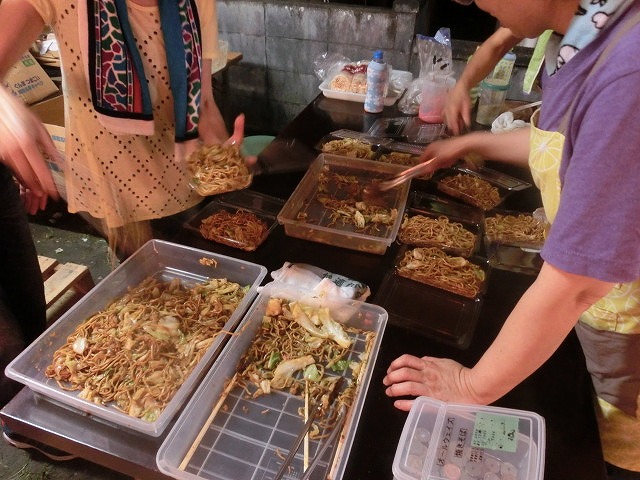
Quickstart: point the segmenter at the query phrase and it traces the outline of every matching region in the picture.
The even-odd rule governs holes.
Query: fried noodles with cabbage
[[[353,225],[357,230],[371,233],[377,231],[382,226],[393,225],[398,215],[397,208],[392,208],[379,204],[381,200],[370,202],[362,200],[362,195],[363,184],[357,176],[341,174],[324,169],[318,176],[318,189],[315,198],[329,213],[329,221],[326,226],[342,225],[340,226]],[[304,208],[298,215],[299,219],[307,220],[307,213]]]
[[[368,359],[376,333],[370,331],[364,331],[341,324],[332,318],[327,307],[314,307],[278,298],[270,298],[258,333],[239,363],[237,381],[252,397],[268,394],[273,390],[286,391],[293,395],[303,396],[307,383],[310,401],[317,405],[322,404],[322,417],[331,410],[329,415],[312,428],[310,438],[321,438],[324,429],[332,426],[340,409],[328,404],[328,397],[340,375],[349,380],[348,385],[338,394],[336,406],[349,408],[354,400],[359,377]],[[357,361],[348,359],[356,335],[364,335],[366,344],[365,351],[360,353]]]
[[[532,246],[540,246],[544,243],[545,235],[545,225],[530,214],[524,214],[510,215],[496,214],[494,217],[485,217],[485,230],[487,238],[492,241],[507,243],[526,244]]]
[[[460,173],[456,175],[443,178],[438,183],[438,189],[452,196],[484,210],[489,210],[497,206],[501,201],[500,194],[497,188],[486,181],[473,175]]]
[[[186,289],[177,277],[168,283],[149,277],[121,297],[83,322],[69,336],[65,344],[54,352],[52,362],[45,372],[46,376],[56,380],[61,389],[72,391],[80,390],[79,397],[95,403],[110,405],[132,416],[151,422],[155,421],[219,334],[245,295],[248,288],[224,279],[211,279]]]
[[[247,251],[252,251],[256,249],[263,240],[268,230],[267,224],[253,213],[243,210],[238,210],[234,213],[225,210],[221,210],[203,219],[199,228],[201,234],[204,238]]]
[[[476,236],[470,231],[465,228],[461,223],[450,221],[449,218],[443,215],[436,218],[432,218],[424,215],[417,214],[412,216],[406,216],[401,227],[398,238],[401,243],[417,247],[439,247],[448,252],[467,257],[472,254],[475,246]]]
[[[191,154],[187,161],[187,166],[192,176],[191,181],[193,188],[202,196],[213,195],[245,188],[251,184],[252,176],[240,152],[239,145],[204,145]]]
[[[451,256],[436,247],[420,247],[406,251],[397,268],[397,273],[401,276],[408,278],[470,298],[477,296],[480,292],[485,280],[485,272],[477,265],[462,257]]]

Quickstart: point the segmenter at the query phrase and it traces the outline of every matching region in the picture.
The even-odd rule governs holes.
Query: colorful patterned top
[[[81,58],[86,34],[80,27],[78,0],[28,0],[54,30],[59,45],[65,98],[66,152],[65,184],[69,212],[87,212],[96,218],[104,218],[109,228],[115,228],[127,223],[160,218],[181,212],[197,204],[201,199],[189,186],[184,162],[176,155],[174,107],[167,70],[167,64],[158,8],[138,5],[132,1],[127,0],[130,25],[140,52],[153,106],[154,132],[149,136],[114,133],[98,121],[98,115],[92,105],[86,66]],[[202,58],[214,58],[217,52],[217,23],[215,2],[211,0],[196,0],[202,36]]]

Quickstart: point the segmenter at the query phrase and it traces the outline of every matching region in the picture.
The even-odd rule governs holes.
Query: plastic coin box
[[[432,480],[542,480],[544,472],[545,432],[544,418],[534,412],[496,407],[445,403],[428,397],[417,397],[405,422],[393,464],[393,472],[395,480],[411,480],[415,479]]]

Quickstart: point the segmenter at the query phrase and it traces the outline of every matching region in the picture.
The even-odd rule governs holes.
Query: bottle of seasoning
[[[364,110],[369,113],[379,113],[383,111],[384,105],[384,100],[388,86],[389,76],[387,65],[383,59],[383,53],[380,49],[374,52],[372,60],[369,63],[367,69],[367,84],[364,105]]]

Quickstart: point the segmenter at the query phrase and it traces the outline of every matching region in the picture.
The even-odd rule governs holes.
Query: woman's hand
[[[16,98],[5,88],[0,85],[0,161],[9,167],[20,184],[28,193],[26,205],[30,214],[36,213],[38,209],[45,209],[48,197],[55,200],[59,198],[52,175],[45,162],[44,155],[54,158],[59,155],[48,133],[38,118],[20,100]]]
[[[458,81],[449,93],[443,114],[448,130],[454,135],[458,135],[466,131],[471,126],[471,101],[468,88],[462,81]]]
[[[406,354],[391,362],[382,383],[387,387],[385,391],[388,397],[427,396],[448,402],[477,403],[469,383],[469,370],[453,360],[425,356],[421,358]],[[406,411],[410,410],[414,399],[398,399],[393,403],[396,408]]]

